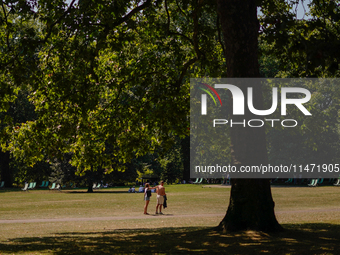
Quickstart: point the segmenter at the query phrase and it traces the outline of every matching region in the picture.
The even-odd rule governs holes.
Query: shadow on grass
[[[88,190],[87,189],[83,189],[81,190],[63,190],[64,193],[71,193],[75,194],[73,193],[84,194],[97,194],[95,193],[103,194],[107,194],[120,193],[124,193],[128,194],[128,191],[122,191],[106,190],[93,190],[95,191],[90,193],[86,191]],[[144,194],[142,193],[134,193],[137,194]],[[130,194],[132,194],[131,192]]]
[[[52,252],[55,254],[93,254],[142,253],[186,253],[190,252],[201,253],[214,253],[221,252],[227,254],[287,254],[340,254],[340,225],[328,224],[304,224],[300,225],[283,225],[287,231],[280,233],[267,234],[261,232],[249,231],[226,233],[217,232],[209,228],[196,228],[198,227],[180,228],[144,229],[124,229],[112,230],[108,229],[101,232],[90,232],[56,233],[52,236],[44,237],[34,237],[13,239],[0,243],[0,251],[7,253],[19,253],[23,252],[32,253],[40,253]]]
[[[22,191],[22,188],[3,188],[5,189],[0,189],[0,193],[15,192],[19,192],[19,191],[24,193],[26,192],[30,192],[28,191]]]

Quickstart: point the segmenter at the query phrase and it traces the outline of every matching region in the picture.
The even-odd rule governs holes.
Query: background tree
[[[176,140],[174,144],[160,160],[160,163],[162,167],[162,171],[160,176],[162,180],[163,180],[167,183],[174,183],[176,180],[182,182],[183,178],[184,167],[181,152],[181,142],[179,138],[175,138]]]
[[[34,106],[27,100],[28,92],[26,91],[19,91],[14,102],[11,102],[7,105],[9,106],[8,110],[0,113],[0,119],[2,120],[2,124],[0,124],[0,130],[4,131],[6,127],[13,127],[14,131],[18,129],[20,124],[29,120],[32,120],[36,118],[36,115],[34,111]],[[4,152],[0,150],[0,168],[1,178],[5,183],[5,187],[11,187],[14,181],[18,182],[22,181],[28,177],[27,174],[35,176],[35,175],[36,169],[26,166],[22,163],[24,155],[23,155],[15,160],[10,155],[9,151]],[[24,170],[20,168],[26,169],[24,171],[18,172],[19,169]],[[41,173],[36,176],[43,176]],[[23,176],[23,172],[25,173]]]

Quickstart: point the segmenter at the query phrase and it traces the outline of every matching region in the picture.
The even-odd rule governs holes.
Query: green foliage
[[[268,4],[262,6],[261,31],[261,40],[263,40],[270,46],[264,49],[264,54],[275,55],[279,62],[280,73],[278,77],[339,77],[339,63],[340,57],[338,36],[339,38],[340,18],[339,20],[340,10],[339,5],[334,1],[322,1],[314,0],[309,5],[309,15],[308,19],[298,20],[292,10],[294,1],[286,2],[277,5],[277,1],[268,2]]]
[[[33,182],[33,181],[38,183],[42,181],[47,180],[51,174],[51,170],[49,164],[45,162],[39,162],[37,163],[33,166],[32,167],[19,160],[12,160],[10,164],[10,170],[14,177],[14,182],[19,185],[20,185],[26,181],[29,182]]]
[[[297,77],[313,77],[326,78],[339,76],[339,64],[340,59],[339,50],[339,16],[340,10],[334,1],[312,1],[309,5],[309,15],[307,19],[297,20],[293,10],[292,1],[277,5],[277,2],[269,2],[262,6],[263,15],[261,19],[260,51],[261,55],[260,60],[262,76],[269,77],[292,78]],[[339,89],[334,82],[321,81],[313,86],[306,83],[302,85],[312,93],[311,99],[306,106],[313,116],[306,118],[299,115],[298,111],[290,110],[290,116],[299,121],[299,129],[293,130],[285,129],[268,131],[267,137],[269,156],[270,161],[274,163],[283,162],[294,162],[298,164],[310,162],[337,162],[339,153],[339,137],[338,133],[339,119]],[[271,104],[271,88],[267,87],[264,92],[267,105]]]
[[[11,65],[1,58],[0,63],[11,72],[14,86],[10,86],[11,82],[3,79],[1,89],[8,85],[12,90],[23,87],[22,82],[28,88],[30,101],[34,105],[37,116],[36,120],[23,122],[14,131],[8,126],[2,147],[10,150],[15,157],[24,158],[27,163],[31,165],[40,160],[58,158],[68,152],[72,157],[70,163],[77,168],[78,174],[82,175],[87,171],[105,169],[107,173],[114,170],[124,170],[127,162],[154,149],[158,146],[169,147],[168,143],[173,135],[183,136],[188,134],[189,84],[188,75],[221,75],[223,69],[222,48],[217,39],[219,36],[216,28],[217,18],[213,4],[192,4],[174,1],[137,3],[133,1],[80,1],[77,5],[73,0],[68,6],[62,1],[41,1],[30,8],[27,1],[17,1],[25,7],[19,9],[15,4],[3,3],[6,11],[2,14],[5,21],[1,23],[6,56],[15,55],[20,48],[25,48],[21,58]],[[6,41],[6,37],[13,37],[20,29],[25,31],[23,37],[19,36],[15,42],[16,48]],[[16,13],[15,27],[8,29],[9,17],[6,12]],[[24,26],[30,24],[40,24],[30,30]],[[15,91],[7,91],[6,95],[13,96]],[[18,72],[19,65],[27,67]],[[3,77],[7,77],[2,70]]]
[[[166,155],[159,160],[162,168],[161,178],[159,178],[163,180],[167,183],[172,183],[177,179],[183,180],[183,173],[184,169],[181,151],[181,143],[180,139],[177,138],[174,144],[171,148],[166,154]]]
[[[154,173],[168,179],[179,178],[183,173],[183,156],[174,137],[183,138],[189,134],[189,78],[200,77],[223,77],[226,71],[222,36],[214,1],[115,1],[96,1],[84,0],[67,3],[63,1],[30,1],[2,1],[0,12],[0,144],[3,150],[9,150],[19,162],[23,161],[31,167],[39,161],[62,162],[65,155],[69,155],[67,162],[78,175],[94,179],[103,178],[109,180],[135,179],[143,164],[147,164]],[[295,1],[261,1],[260,61],[262,77],[339,77],[339,6],[333,1],[310,1],[310,19],[298,20],[293,12]],[[301,122],[299,130],[293,134],[288,130],[280,130],[276,134],[268,133],[269,155],[279,155],[288,159],[298,154],[299,148],[312,148],[308,155],[331,148],[334,153],[330,157],[336,157],[339,133],[338,116],[339,91],[337,87],[331,86],[307,87],[313,94],[308,106],[314,116]],[[225,155],[230,155],[228,131],[220,135],[226,140]],[[264,89],[266,105],[270,104],[271,87]],[[98,177],[85,173],[98,171]],[[291,112],[292,116],[301,120],[297,113]],[[277,149],[273,144],[282,144]],[[290,142],[288,136],[295,137]]]

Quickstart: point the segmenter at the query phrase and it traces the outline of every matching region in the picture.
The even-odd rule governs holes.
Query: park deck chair
[[[0,185],[0,188],[4,188],[4,183],[6,182],[2,181]]]
[[[27,189],[29,190],[34,188],[33,185],[34,187],[34,182],[30,182],[28,188]]]
[[[53,190],[54,190],[56,186],[56,183],[52,183],[52,186],[48,189]]]
[[[332,185],[339,186],[340,186],[340,178],[336,179],[338,180]]]
[[[316,187],[318,183],[319,179],[314,179],[312,181],[310,184],[307,185],[310,187]],[[313,181],[314,180],[314,183]]]
[[[100,189],[101,187],[101,183],[98,183],[94,189]]]
[[[315,181],[315,179],[312,179],[310,183],[309,182],[308,186],[313,186]]]
[[[36,182],[33,182],[33,188],[32,188],[33,190],[36,186]]]
[[[20,189],[23,191],[28,191],[28,185],[30,184],[26,183],[25,184],[24,188]]]
[[[69,188],[71,188],[76,189],[80,187],[77,187],[77,183],[70,183]]]
[[[319,180],[318,184],[322,184],[324,180],[324,178],[323,178]]]
[[[49,181],[46,181],[45,184],[44,188],[47,188],[49,184]]]
[[[96,189],[96,185],[97,187],[96,183],[93,183],[92,189]]]
[[[198,182],[194,184],[201,184],[203,180],[203,178],[200,178]]]
[[[50,189],[51,190],[57,190],[61,191],[61,185],[60,184],[52,183],[52,185]]]
[[[200,178],[196,178],[195,182],[191,183],[193,184],[197,184],[199,179]]]
[[[44,188],[45,186],[45,181],[42,181],[42,184],[38,186],[41,188]]]
[[[77,188],[76,185],[76,183],[69,183],[69,188],[68,186],[69,189],[76,188]],[[65,186],[64,184],[65,188],[67,188],[66,183]],[[63,186],[63,188],[64,188],[64,187]]]
[[[274,183],[278,181],[279,177],[276,178],[276,179],[269,181],[272,183]]]
[[[289,178],[286,182],[285,180],[285,183],[292,183],[293,182],[293,178]]]
[[[230,180],[231,181],[230,177],[226,178],[223,178],[221,185],[225,185],[230,184]]]

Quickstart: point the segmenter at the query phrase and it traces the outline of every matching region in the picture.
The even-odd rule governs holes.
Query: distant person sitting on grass
[[[164,181],[162,181],[159,183],[161,184],[156,187],[157,191],[157,197],[156,214],[162,214],[164,214],[160,211],[162,210],[162,206],[164,202],[164,197],[166,194],[165,192]],[[158,209],[159,209],[159,213],[158,213]]]
[[[135,186],[133,186],[131,190],[132,194],[133,193],[137,192],[135,190]]]
[[[138,192],[141,193],[145,192],[144,191],[144,189],[142,185],[140,185]]]

